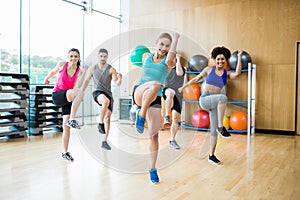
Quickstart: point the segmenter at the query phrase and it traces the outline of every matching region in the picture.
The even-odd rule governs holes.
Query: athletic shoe
[[[149,170],[150,177],[150,181],[155,184],[159,183],[159,178],[157,173],[157,169],[153,168]]]
[[[74,161],[73,157],[71,156],[69,152],[65,152],[67,153],[62,153],[62,158],[72,162]]]
[[[98,130],[101,134],[105,134],[105,130],[104,123],[99,123],[98,126]]]
[[[66,125],[71,128],[78,129],[80,129],[80,127],[77,121],[73,119],[71,120],[72,119],[68,120]]]
[[[136,130],[140,133],[142,134],[144,131],[144,126],[146,119],[146,118],[139,115],[140,109],[138,109],[136,113],[136,121],[135,126],[136,124]]]
[[[180,147],[176,141],[174,139],[173,141],[169,141],[169,144],[170,148],[175,149],[180,149]]]
[[[224,126],[220,128],[217,128],[217,132],[224,138],[230,138],[231,136],[229,132],[228,132]]]
[[[169,124],[170,124],[170,116],[168,115],[169,116],[165,116],[164,121],[164,125]]]
[[[221,161],[217,159],[218,158],[214,155],[210,155],[212,156],[209,156],[208,160],[210,160],[208,161],[216,165],[220,165],[221,163]]]
[[[109,144],[108,145],[107,141],[102,141],[102,146],[101,147],[107,150],[111,150],[111,148]]]

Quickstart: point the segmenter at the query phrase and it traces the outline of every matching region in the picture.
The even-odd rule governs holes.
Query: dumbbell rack
[[[28,133],[30,135],[41,135],[45,131],[53,130],[60,132],[62,131],[62,116],[61,107],[53,104],[52,97],[52,92],[53,86],[43,85],[30,85],[30,92],[29,105],[27,119],[27,123],[29,128]]]
[[[29,96],[28,94],[29,84],[29,78],[27,74],[2,73],[0,73],[0,94],[1,92],[0,100],[0,137],[6,136],[13,137],[27,137],[26,130],[28,129],[26,123],[26,107],[28,107],[27,100]]]

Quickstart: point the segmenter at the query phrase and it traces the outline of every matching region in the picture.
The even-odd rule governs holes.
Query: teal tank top
[[[166,62],[167,55],[160,63],[155,63],[153,62],[153,58],[154,54],[151,54],[145,61],[143,65],[143,68],[141,78],[138,84],[139,85],[143,84],[150,81],[157,81],[161,83],[161,85],[163,85],[168,74],[168,69],[165,62]],[[158,91],[158,96],[162,96],[162,88],[161,86],[159,93]]]

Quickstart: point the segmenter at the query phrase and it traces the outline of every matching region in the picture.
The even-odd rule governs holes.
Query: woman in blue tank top
[[[161,33],[156,41],[156,51],[152,54],[146,52],[143,56],[143,65],[141,78],[138,84],[135,88],[133,94],[133,100],[136,105],[141,108],[137,110],[136,119],[136,128],[139,133],[144,133],[144,125],[146,118],[146,113],[148,117],[148,130],[150,142],[150,156],[151,154],[150,163],[150,179],[152,183],[158,183],[159,179],[156,168],[156,164],[158,153],[158,133],[160,128],[161,106],[162,85],[164,84],[166,78],[169,71],[175,64],[175,55],[179,34],[174,32],[173,37],[167,33]]]
[[[180,88],[179,91],[181,92],[184,88],[193,83],[195,83],[201,80],[205,80],[203,90],[200,98],[199,103],[202,109],[209,110],[210,120],[210,147],[209,162],[219,165],[221,162],[214,154],[216,149],[217,141],[217,134],[219,133],[222,137],[227,138],[231,137],[231,136],[223,125],[223,120],[227,104],[227,97],[224,91],[228,79],[234,79],[241,74],[241,59],[242,51],[238,51],[238,60],[236,70],[235,72],[229,72],[224,69],[225,63],[230,58],[231,54],[230,50],[225,47],[215,47],[211,53],[211,57],[215,60],[215,66],[209,66],[205,68],[202,72],[193,78]]]

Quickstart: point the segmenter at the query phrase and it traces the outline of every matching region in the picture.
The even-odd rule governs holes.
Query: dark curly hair
[[[217,56],[221,54],[223,54],[226,60],[228,60],[230,58],[231,54],[230,50],[227,48],[223,46],[221,47],[216,47],[212,50],[211,55],[212,58],[215,59],[216,59]]]

